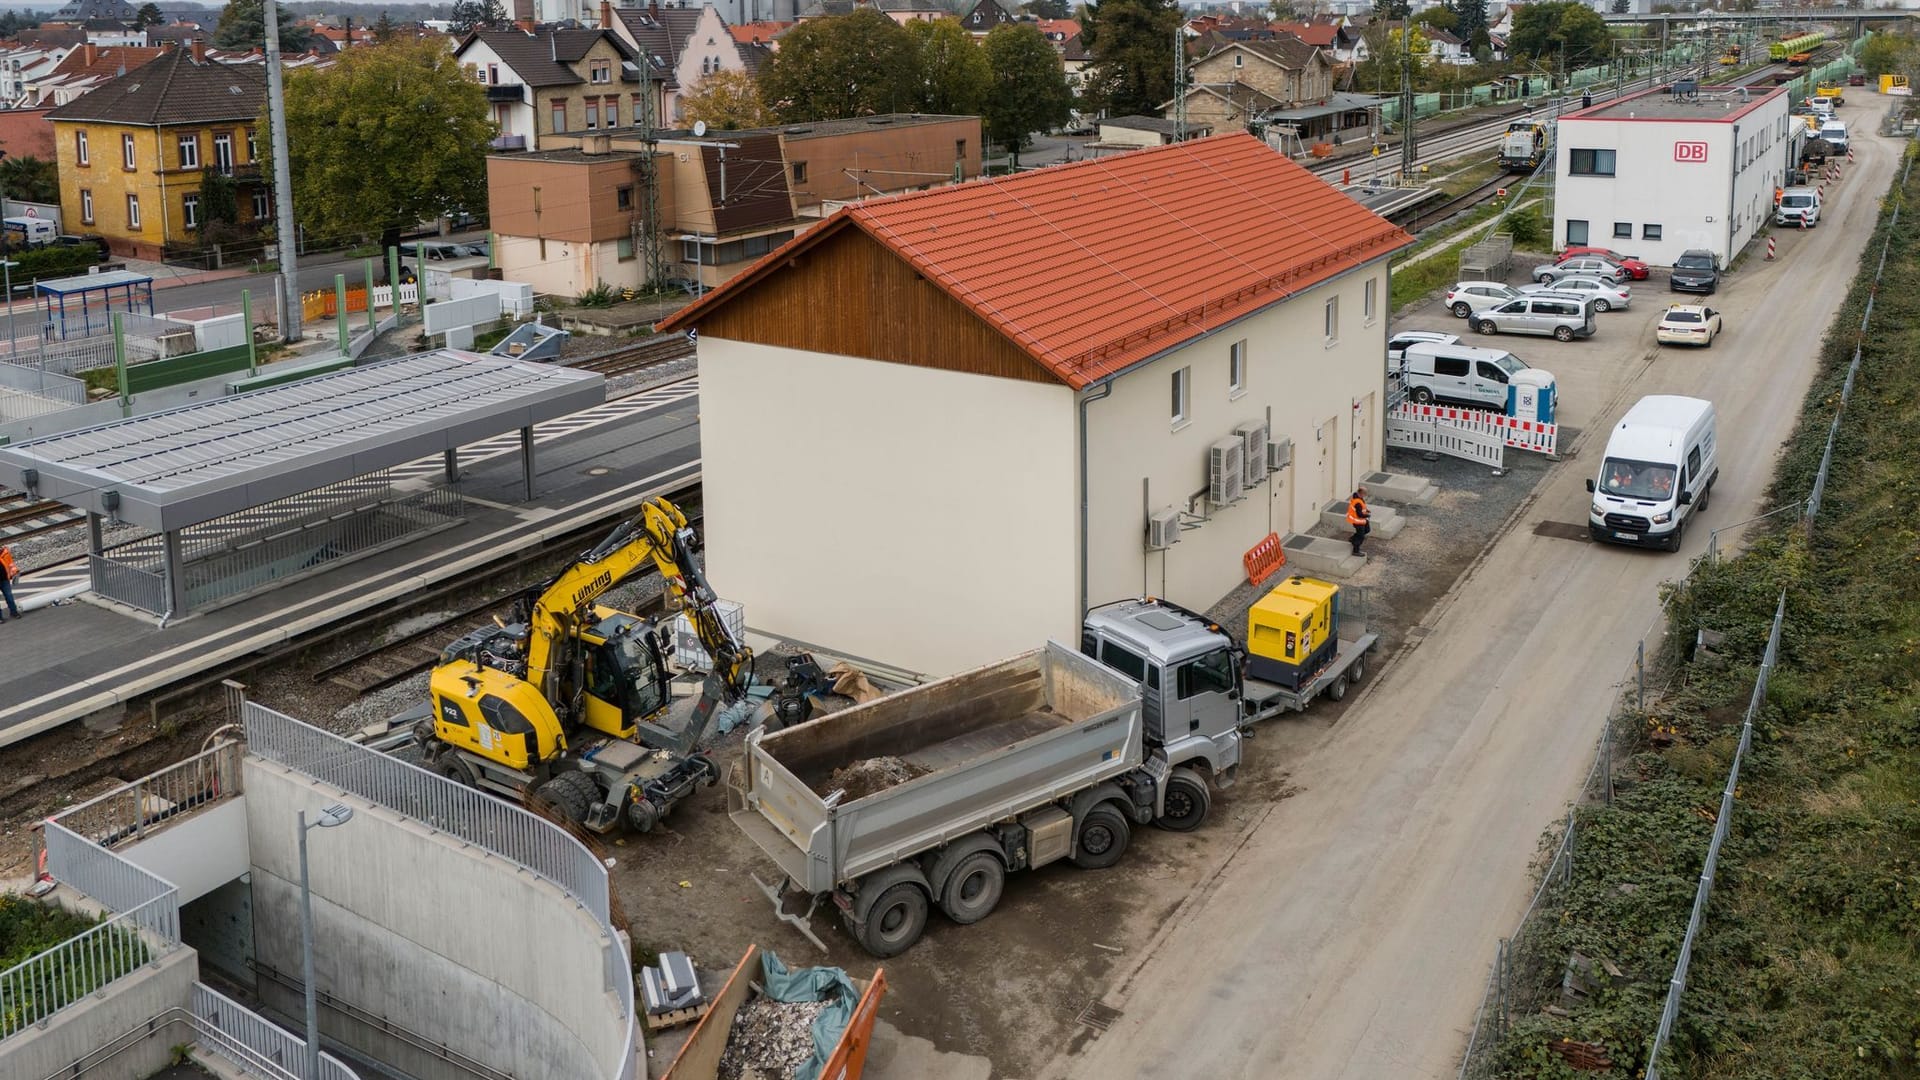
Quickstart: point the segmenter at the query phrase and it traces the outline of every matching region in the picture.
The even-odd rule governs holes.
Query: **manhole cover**
[[[1588,525],[1550,521],[1543,521],[1537,525],[1533,531],[1535,535],[1584,542],[1592,542]]]
[[[1106,1031],[1121,1016],[1121,1011],[1096,1002],[1090,1002],[1077,1017],[1079,1023],[1099,1031]]]
[[[584,471],[586,475],[593,476],[602,476],[609,475],[613,470],[607,467],[592,467]]]

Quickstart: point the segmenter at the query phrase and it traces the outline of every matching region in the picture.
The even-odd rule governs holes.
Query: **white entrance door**
[[[1353,414],[1349,464],[1349,472],[1357,487],[1361,477],[1375,469],[1378,460],[1375,436],[1373,432],[1374,394],[1370,393],[1357,401]]]
[[[1338,446],[1338,416],[1324,420],[1316,429],[1316,478],[1318,506],[1323,506],[1338,498],[1337,483],[1338,461],[1335,453]]]

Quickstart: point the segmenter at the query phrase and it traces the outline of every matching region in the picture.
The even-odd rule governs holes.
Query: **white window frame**
[[[1247,385],[1247,375],[1248,343],[1247,339],[1242,339],[1229,346],[1229,399],[1237,399],[1246,393]]]
[[[1378,280],[1370,278],[1364,282],[1363,293],[1363,325],[1370,327],[1377,322],[1377,302]]]
[[[183,224],[186,229],[192,230],[200,228],[200,196],[198,192],[189,192],[182,195],[182,202]]]
[[[90,189],[80,189],[82,220],[83,224],[94,224],[94,211],[93,194]]]
[[[142,228],[138,195],[130,192],[126,197],[126,205],[128,228],[132,230],[138,230]]]
[[[199,146],[198,132],[193,134],[177,136],[177,144],[181,169],[196,169],[200,167]]]
[[[76,154],[77,164],[83,166],[90,165],[88,132],[79,129],[76,133]]]
[[[137,170],[137,153],[135,139],[132,134],[122,134],[123,165],[126,170]]]
[[[254,189],[252,207],[257,221],[271,220],[274,214],[274,209],[269,191],[263,187]],[[261,207],[265,208],[263,213]]]
[[[1339,336],[1339,295],[1334,295],[1325,301],[1323,324],[1326,346],[1330,347],[1337,344]]]
[[[1171,428],[1178,430],[1191,422],[1191,402],[1190,389],[1191,367],[1182,367],[1172,372],[1170,402],[1171,410]]]
[[[213,155],[215,168],[223,175],[231,176],[236,165],[232,134],[222,133],[213,136]]]

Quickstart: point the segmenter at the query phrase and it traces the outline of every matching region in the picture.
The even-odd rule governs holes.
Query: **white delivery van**
[[[1707,506],[1712,486],[1717,481],[1716,414],[1710,401],[1683,396],[1653,395],[1639,400],[1611,431],[1598,476],[1586,483],[1591,496],[1589,531],[1594,540],[1678,550],[1685,526]]]
[[[37,247],[52,243],[58,232],[58,227],[50,220],[28,217],[8,217],[3,220],[9,248]]]
[[[1416,343],[1405,346],[1402,369],[1409,399],[1420,404],[1442,401],[1506,413],[1509,403],[1509,385],[1518,372],[1534,370],[1512,354],[1503,350],[1450,343]],[[1552,387],[1552,376],[1541,371],[1546,386]]]
[[[1836,119],[1824,119],[1818,133],[1819,137],[1833,146],[1835,153],[1843,154],[1847,152],[1849,145],[1849,129],[1846,122]]]

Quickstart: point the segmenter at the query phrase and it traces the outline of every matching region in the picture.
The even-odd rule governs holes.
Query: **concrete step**
[[[1368,556],[1353,556],[1351,546],[1344,540],[1294,533],[1283,538],[1288,572],[1302,572],[1322,577],[1349,579],[1366,565]]]
[[[1381,539],[1390,539],[1398,534],[1407,520],[1391,507],[1374,503],[1369,503],[1371,530],[1368,540]],[[1346,521],[1346,502],[1342,500],[1324,507],[1319,518],[1322,527],[1343,538],[1351,536],[1352,528]],[[1369,486],[1369,496],[1374,492]]]
[[[1398,473],[1375,472],[1367,475],[1363,482],[1370,499],[1405,505],[1428,505],[1438,496],[1438,487],[1427,479],[1410,474]]]

